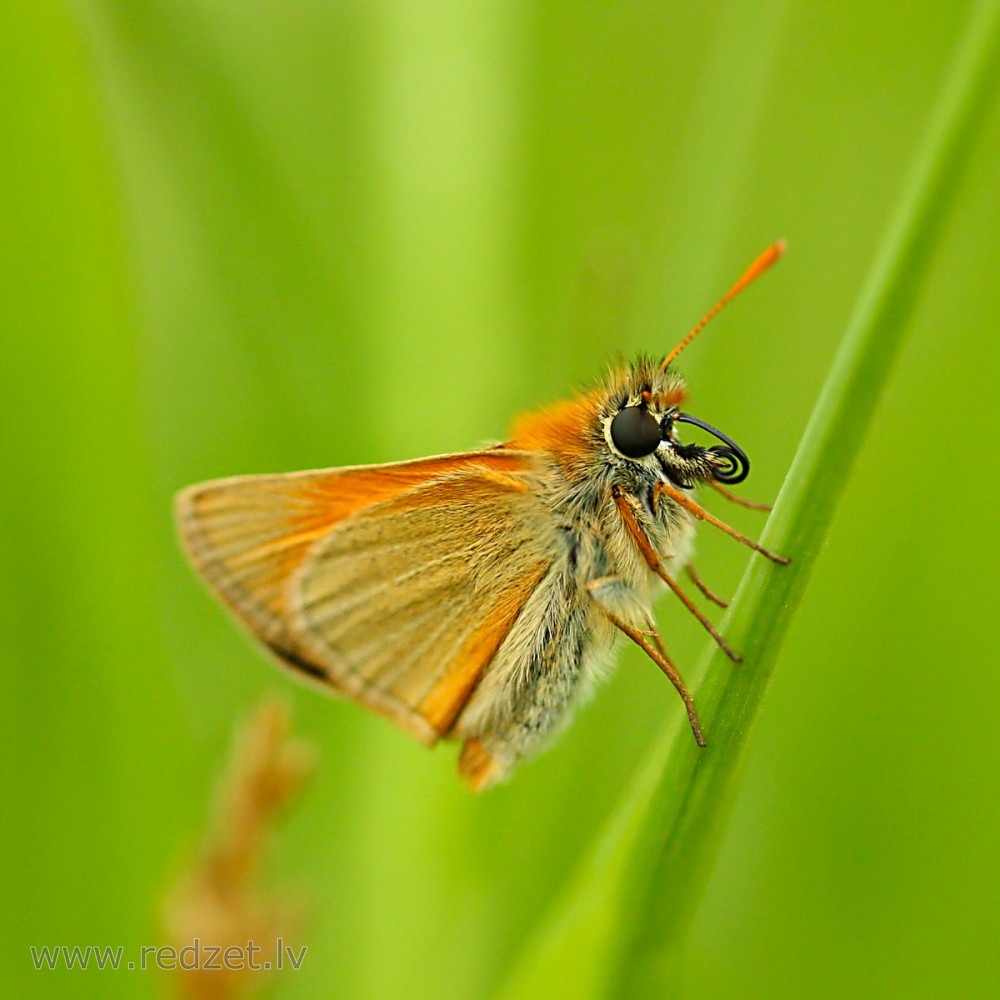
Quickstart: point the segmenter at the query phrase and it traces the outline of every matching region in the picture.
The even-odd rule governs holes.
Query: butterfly
[[[442,740],[461,740],[458,771],[476,791],[495,784],[552,739],[590,692],[617,637],[630,638],[665,673],[682,698],[695,740],[706,745],[695,706],[654,625],[651,603],[664,587],[675,593],[734,661],[739,658],[676,581],[684,569],[707,598],[725,607],[689,565],[695,524],[704,520],[775,562],[788,562],[709,514],[693,497],[696,487],[707,486],[750,507],[725,488],[746,478],[750,461],[734,440],[681,409],[688,390],[673,360],[721,308],[782,255],[783,243],[766,249],[686,338],[661,363],[642,356],[576,397],[517,418],[507,441],[489,448],[402,462],[220,479],[188,487],[176,499],[179,533],[190,560],[215,594],[280,663],[328,691],[365,704],[429,747]],[[683,425],[697,425],[722,442],[709,447],[680,440]]]

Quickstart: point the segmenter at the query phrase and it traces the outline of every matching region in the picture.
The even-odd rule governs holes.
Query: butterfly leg
[[[747,500],[731,492],[715,480],[711,480],[708,484],[728,500],[746,508],[759,511],[769,512],[773,509],[771,504],[759,503]]]
[[[640,630],[628,622],[619,614],[617,606],[620,602],[620,596],[624,588],[621,580],[617,577],[604,577],[589,583],[588,589],[601,612],[609,622],[636,643],[664,672],[684,701],[692,731],[699,746],[706,746],[691,694],[689,693],[679,672],[668,656],[658,633],[649,621],[646,630]],[[647,640],[647,635],[654,640],[655,646]]]
[[[664,494],[697,518],[711,524],[723,531],[731,537],[777,563],[786,565],[791,561],[787,558],[776,554],[764,548],[754,541],[712,515],[681,491],[664,482],[656,482],[654,496]]]
[[[740,656],[734,652],[714,626],[667,572],[647,535],[638,522],[629,495],[620,486],[613,486],[612,491],[613,499],[627,530],[652,571],[661,578],[681,601],[687,609],[702,625],[733,662],[741,662]]]
[[[692,563],[687,563],[685,569],[692,582],[701,592],[706,598],[721,608],[728,608],[729,602],[716,595],[703,581]]]

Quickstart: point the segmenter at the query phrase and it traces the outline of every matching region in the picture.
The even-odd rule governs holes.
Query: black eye
[[[612,441],[619,452],[630,458],[639,458],[652,454],[661,442],[661,431],[657,420],[644,408],[637,406],[630,406],[623,409],[612,421],[610,431]]]

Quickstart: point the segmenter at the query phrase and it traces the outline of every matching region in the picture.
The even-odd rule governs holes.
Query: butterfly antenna
[[[660,366],[660,372],[665,371],[676,357],[724,307],[744,289],[776,263],[784,253],[785,242],[780,240],[763,251],[753,262],[736,282],[688,334],[667,356]]]

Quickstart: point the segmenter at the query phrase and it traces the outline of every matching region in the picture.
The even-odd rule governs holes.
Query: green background
[[[695,413],[733,434],[755,462],[745,496],[775,495],[880,238],[971,7],[967,3],[459,3],[190,0],[138,4],[40,1],[10,13],[0,36],[0,613],[5,687],[0,704],[3,896],[0,983],[10,995],[135,996],[159,991],[153,974],[32,971],[30,944],[159,944],[158,910],[165,887],[197,841],[233,725],[269,690],[293,699],[297,728],[320,748],[322,765],[273,852],[273,879],[309,904],[304,968],[274,984],[277,997],[487,997],[595,834],[677,698],[656,669],[633,652],[559,743],[500,790],[474,798],[455,780],[450,747],[430,754],[364,711],[292,684],[246,642],[188,571],[174,540],[169,503],[178,487],[213,476],[404,459],[503,438],[513,413],[562,397],[624,353],[668,350],[765,243],[787,237],[788,257],[684,354]],[[996,990],[1000,851],[995,404],[1000,276],[1000,103],[969,163],[915,321],[780,662],[749,751],[739,803],[675,980],[677,997],[983,996]],[[698,565],[716,589],[732,590],[748,557],[737,545],[703,530]],[[659,621],[678,662],[692,665],[705,645],[697,625],[665,599]],[[755,534],[757,515],[712,507]]]

